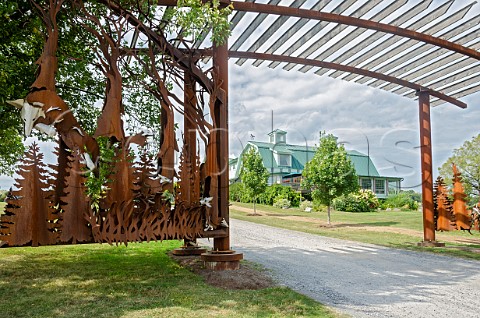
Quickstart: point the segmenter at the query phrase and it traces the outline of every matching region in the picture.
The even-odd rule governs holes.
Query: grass
[[[422,248],[415,245],[423,239],[422,213],[418,211],[384,211],[364,213],[355,213],[336,211],[332,211],[331,217],[334,227],[325,226],[327,218],[326,212],[304,212],[297,208],[280,209],[264,205],[256,205],[262,215],[253,217],[249,215],[251,212],[240,211],[233,206],[230,210],[230,217],[238,219],[288,229],[325,236],[380,245],[390,247],[438,253],[454,256],[480,260],[480,253],[473,253],[472,249],[480,249],[480,244],[448,243],[446,248]],[[437,234],[438,239],[451,240],[455,239],[466,240],[473,238],[479,239],[479,232],[473,232],[474,236],[462,231],[452,231]],[[252,204],[235,203],[233,205],[252,209]],[[391,231],[385,228],[392,228]]]
[[[338,317],[324,306],[285,287],[276,287],[253,291],[238,291],[224,290],[206,285],[201,277],[180,266],[169,258],[166,253],[181,244],[176,241],[171,242],[134,244],[116,247],[103,244],[12,248],[0,249],[0,312],[2,317],[289,317],[297,316],[314,317]]]

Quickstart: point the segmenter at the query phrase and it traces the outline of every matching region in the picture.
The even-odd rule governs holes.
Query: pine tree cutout
[[[454,215],[451,201],[448,197],[447,189],[443,179],[439,176],[436,181],[434,187],[434,208],[436,219],[436,230],[441,231],[449,231],[454,229],[455,219]]]
[[[30,244],[34,246],[55,244],[58,236],[56,219],[58,218],[48,198],[50,194],[49,187],[49,174],[43,162],[43,154],[39,153],[39,146],[34,142],[29,148],[24,159],[18,169],[17,173],[20,177],[16,181],[15,187],[20,190],[12,191],[13,198],[9,200],[5,215],[2,216],[0,221],[2,229],[0,235],[0,239],[7,242],[8,246],[21,246]]]
[[[471,224],[471,219],[467,212],[466,205],[466,196],[461,180],[461,174],[458,170],[455,164],[452,165],[453,173],[453,195],[454,199],[453,204],[453,210],[455,215],[457,230],[470,230]]]
[[[62,204],[62,212],[60,215],[60,234],[59,241],[63,243],[71,242],[73,244],[92,241],[92,231],[85,217],[90,207],[90,203],[87,197],[85,184],[86,180],[84,175],[85,169],[85,165],[81,163],[80,154],[78,149],[74,149],[69,159],[68,168],[69,172],[65,180],[66,186],[64,190],[65,194],[61,199]]]

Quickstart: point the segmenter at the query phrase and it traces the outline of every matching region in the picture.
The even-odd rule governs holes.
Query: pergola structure
[[[252,59],[254,67],[266,64],[272,69],[280,67],[287,71],[295,69],[304,73],[311,71],[320,76],[324,75],[381,89],[412,99],[418,99],[419,110],[424,238],[422,245],[442,245],[435,240],[433,193],[430,107],[448,103],[463,108],[468,107],[460,98],[476,93],[480,90],[480,14],[475,1],[457,9],[460,1],[417,1],[403,0],[399,1],[381,0],[364,1],[352,0],[327,1],[321,0],[310,1],[302,0],[284,1],[280,0],[258,1],[221,1],[227,5],[232,5],[235,13],[231,18],[232,37],[229,44],[216,48],[218,62],[219,51],[223,59],[218,75],[227,83],[227,56],[240,66]],[[202,38],[196,41],[195,46],[204,56],[203,62],[209,61],[209,51],[204,51],[202,47],[209,30],[205,30]],[[159,0],[159,5],[176,6],[176,0]],[[221,148],[228,148],[228,139],[223,139]],[[228,193],[226,189],[221,196],[227,197]]]
[[[442,3],[431,1],[393,0],[297,0],[291,1],[271,0],[266,3],[221,0],[221,5],[233,7],[235,12],[231,17],[232,38],[221,46],[204,42],[209,32],[209,25],[192,46],[181,40],[169,39],[162,25],[168,22],[168,15],[163,17],[159,25],[146,24],[119,1],[99,0],[113,15],[102,20],[86,10],[81,0],[73,1],[90,22],[94,22],[98,30],[89,28],[100,46],[103,71],[107,79],[105,102],[94,134],[90,135],[84,130],[56,90],[57,52],[60,30],[56,19],[65,0],[50,0],[42,5],[34,2],[40,13],[47,32],[35,82],[26,96],[8,103],[21,110],[27,134],[35,127],[46,134],[59,137],[57,177],[47,177],[39,151],[33,146],[24,162],[24,187],[10,199],[6,212],[0,219],[0,239],[9,246],[59,244],[94,241],[116,243],[170,239],[185,239],[185,253],[198,252],[187,247],[199,237],[214,238],[213,250],[201,256],[212,269],[235,269],[243,255],[230,250],[228,154],[228,59],[234,59],[239,66],[252,59],[255,67],[267,62],[269,67],[307,72],[313,69],[316,73],[372,86],[411,98],[418,98],[419,107],[424,229],[423,245],[436,245],[434,223],[430,107],[448,103],[464,108],[468,105],[458,99],[480,90],[479,15],[471,15],[474,3],[458,9],[451,9],[460,1],[452,0]],[[144,85],[146,91],[158,99],[161,115],[160,145],[155,164],[145,153],[139,167],[133,166],[129,151],[130,143],[144,144],[146,136],[141,133],[128,137],[123,126],[122,79],[119,64],[124,54],[135,57],[154,85]],[[100,156],[98,137],[106,138],[115,146],[108,189],[95,208],[87,201],[83,172],[85,163],[92,172],[98,171]],[[112,36],[105,22],[121,29],[135,30],[131,50],[124,47],[124,37]],[[179,150],[176,142],[174,111],[184,116],[183,148]],[[176,84],[183,90],[183,99],[171,95],[162,73],[177,78]],[[148,39],[149,48],[135,48],[135,42],[141,34]],[[177,0],[157,0],[159,6],[177,6]],[[197,143],[197,137],[203,141],[204,149],[203,163]],[[175,153],[181,154],[178,174],[175,168]],[[143,49],[147,62],[136,55]],[[205,119],[204,108],[209,112],[209,121]],[[175,177],[177,189],[172,185]]]

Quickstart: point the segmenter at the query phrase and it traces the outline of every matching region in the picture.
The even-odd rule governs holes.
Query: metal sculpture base
[[[417,246],[424,247],[445,247],[445,243],[440,242],[436,241],[424,241],[417,243]]]
[[[180,256],[187,256],[200,255],[207,252],[207,250],[208,249],[197,246],[180,246],[182,247],[173,250],[173,255]]]
[[[243,258],[243,253],[237,253],[231,249],[226,251],[211,251],[201,254],[201,258],[204,262],[206,268],[211,270],[215,270],[219,271],[224,270],[238,270],[240,267],[240,262]]]

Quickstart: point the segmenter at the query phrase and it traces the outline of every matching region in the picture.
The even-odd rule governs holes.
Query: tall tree
[[[248,152],[244,153],[242,157],[242,165],[240,175],[241,181],[244,185],[248,195],[251,200],[252,198],[254,205],[254,215],[256,215],[256,203],[258,195],[264,192],[267,186],[267,182],[269,174],[267,169],[264,167],[262,158],[255,148],[251,148]]]
[[[312,197],[328,207],[328,224],[331,224],[330,212],[333,199],[346,194],[356,191],[358,187],[356,172],[353,164],[348,157],[343,145],[338,145],[336,137],[332,134],[326,135],[321,133],[320,138],[320,143],[312,160],[307,163],[303,172],[302,187],[312,190]]]
[[[462,181],[467,199],[467,205],[472,206],[480,201],[480,134],[470,140],[465,141],[461,147],[453,150],[452,156],[439,168],[439,172],[447,184],[451,189],[452,183],[452,164],[455,164],[462,175]]]

